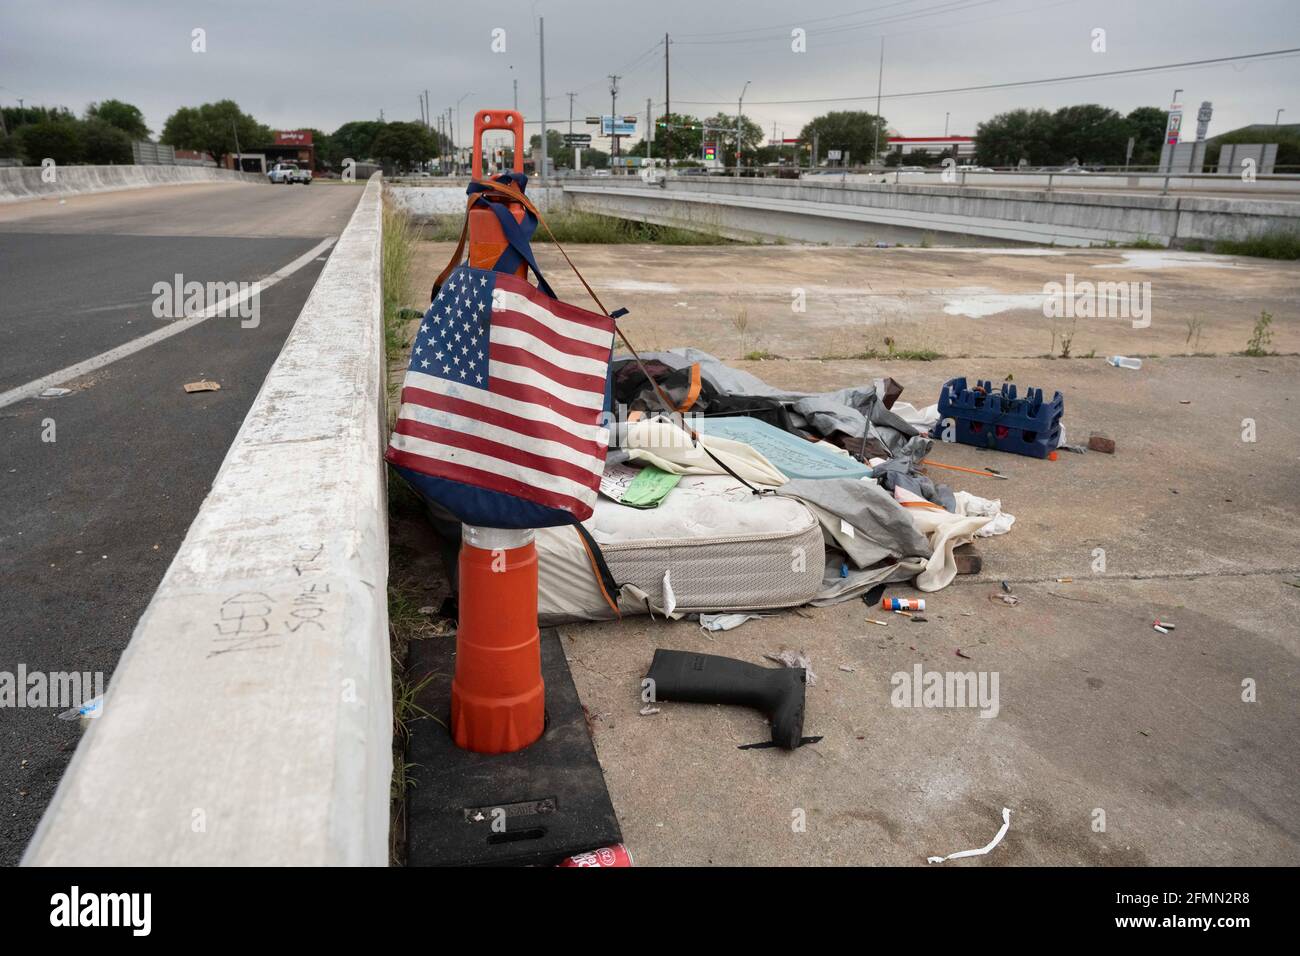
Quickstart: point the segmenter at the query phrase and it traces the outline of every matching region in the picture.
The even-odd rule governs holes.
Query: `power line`
[[[908,13],[899,13],[876,19],[853,24],[844,24],[822,31],[810,32],[807,36],[840,35],[853,31],[919,19],[938,14],[946,15],[977,7],[986,6],[1001,0],[947,0],[947,2],[919,11]],[[674,41],[692,45],[705,45],[709,46],[759,44],[788,39],[788,33],[762,37],[755,37],[726,40],[688,40]]]
[[[1039,79],[900,93],[884,94],[881,98],[894,99],[1022,87],[1165,71],[1173,69],[1192,68],[1248,60],[1297,55],[1300,51],[1300,47],[1282,50],[1190,61],[1163,65]],[[877,99],[877,95],[857,95],[852,96],[762,101],[755,101],[751,106],[829,103]],[[730,103],[724,100],[702,101],[677,100],[684,105],[716,105]]]
[[[772,30],[787,30],[794,26],[845,19],[867,14],[875,14],[884,9],[916,2],[916,0],[895,0],[895,2],[886,4],[873,10],[861,10],[818,18],[804,19],[797,24],[774,24],[769,26],[745,28],[736,30],[726,31],[676,34],[680,38],[731,36],[748,33],[764,32]]]

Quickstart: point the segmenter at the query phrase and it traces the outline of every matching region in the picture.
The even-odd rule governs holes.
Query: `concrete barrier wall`
[[[565,201],[580,209],[667,224],[709,229],[737,237],[757,236],[831,242],[914,241],[927,234],[941,235],[944,241],[995,240],[1077,246],[1128,243],[1143,239],[1176,245],[1193,239],[1244,238],[1275,229],[1300,229],[1300,202],[1283,200],[1065,193],[1025,190],[869,184],[847,184],[703,177],[670,179],[667,189],[611,179],[564,182]]]
[[[944,183],[941,169],[907,172],[891,170],[874,174],[852,173],[838,174],[832,173],[804,174],[800,179],[806,183],[846,182],[850,184],[880,183],[883,177],[889,184],[947,186],[951,188],[955,185],[993,188],[1010,187],[1046,189],[1050,177],[1052,188],[1058,190],[1144,190],[1159,193],[1165,189],[1185,191],[1207,190],[1218,193],[1227,192],[1241,193],[1243,198],[1264,193],[1300,196],[1300,177],[1265,177],[1247,182],[1234,174],[1224,175],[1170,176],[1167,182],[1164,174],[1107,172],[1086,174],[1074,173],[1047,173],[965,172],[956,167],[957,184]]]
[[[468,180],[450,183],[446,180],[435,180],[427,184],[404,183],[400,184],[387,183],[386,190],[396,206],[406,212],[416,221],[427,220],[436,216],[448,215],[463,216],[466,210]],[[543,213],[547,212],[554,202],[562,198],[560,190],[554,187],[544,188],[530,182],[526,194]]]
[[[377,175],[370,182],[235,439],[193,524],[125,650],[104,698],[103,715],[90,724],[24,857],[24,865],[382,865],[387,864],[392,718],[387,602],[386,486],[382,460],[385,374],[381,284],[381,184]]]
[[[110,165],[106,166],[62,166],[53,168],[54,182],[42,181],[42,167],[0,167],[0,203],[167,185],[179,185],[210,182],[246,182],[267,183],[266,177],[260,174],[221,169],[215,167]]]

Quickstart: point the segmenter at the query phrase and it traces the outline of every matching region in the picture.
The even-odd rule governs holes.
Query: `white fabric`
[[[949,512],[901,486],[895,486],[894,497],[903,504],[915,527],[927,536],[933,552],[913,584],[921,591],[936,591],[948,586],[957,575],[956,561],[953,552],[956,547],[969,542],[992,518],[977,514],[968,515]],[[955,495],[966,494],[958,491]]]
[[[979,537],[990,537],[1008,533],[1016,520],[1014,515],[1002,511],[1000,499],[987,499],[962,491],[956,491],[954,495],[959,513],[964,515],[987,516],[993,519],[975,534]]]

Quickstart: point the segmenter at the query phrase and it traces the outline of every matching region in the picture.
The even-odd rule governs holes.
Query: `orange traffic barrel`
[[[468,227],[468,258],[470,267],[491,270],[509,245],[495,214],[481,202],[470,209]],[[514,133],[513,166],[515,172],[523,173],[524,135],[524,120],[521,113],[511,110],[480,110],[474,116],[472,168],[473,179],[483,179],[482,150],[482,135],[487,130],[502,130]],[[505,204],[517,223],[522,222],[525,214],[524,206],[514,202]],[[527,266],[522,263],[514,272],[521,278],[526,278]]]
[[[464,525],[459,560],[459,621],[455,672],[452,684],[451,734],[458,747],[481,753],[505,753],[519,750],[539,740],[545,728],[544,685],[541,672],[540,639],[537,618],[538,571],[533,531],[497,529]]]

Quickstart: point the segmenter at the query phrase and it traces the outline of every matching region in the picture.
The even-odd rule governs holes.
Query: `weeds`
[[[398,358],[408,343],[405,334],[408,318],[403,316],[403,305],[408,299],[411,289],[410,268],[414,253],[417,233],[409,217],[389,201],[385,201],[382,215],[381,272],[383,295],[383,316],[386,354],[390,363]]]
[[[1194,349],[1199,349],[1200,341],[1205,322],[1203,318],[1198,317],[1194,318],[1189,318],[1186,323],[1187,333],[1185,344]]]
[[[666,245],[721,245],[740,244],[723,236],[715,228],[687,229],[578,211],[565,211],[546,216],[550,232],[540,226],[532,239],[535,243],[551,242],[551,232],[560,243],[587,244],[619,244],[652,243]],[[435,216],[420,226],[420,238],[431,241],[458,241],[462,228],[462,216]]]
[[[1284,260],[1300,260],[1300,230],[1277,229],[1257,236],[1242,240],[1220,240],[1215,243],[1213,251],[1220,254],[1239,255]]]
[[[746,338],[750,323],[747,307],[740,306],[732,319],[732,323],[740,337],[740,353],[743,355],[746,351]]]
[[[1273,318],[1270,312],[1261,311],[1259,318],[1256,322],[1243,354],[1254,357],[1260,357],[1273,354],[1269,347],[1272,342],[1272,335],[1271,326]]]

